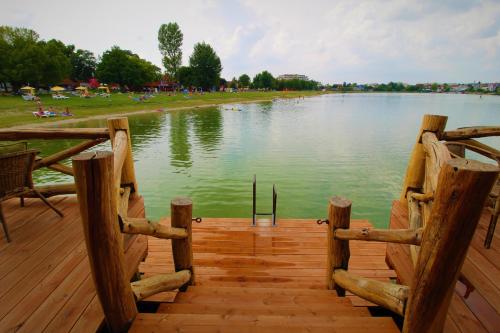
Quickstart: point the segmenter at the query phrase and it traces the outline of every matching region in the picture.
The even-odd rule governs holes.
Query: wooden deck
[[[26,207],[20,208],[18,199],[2,203],[11,232],[12,242],[7,244],[2,237],[0,241],[0,332],[92,332],[98,330],[104,319],[91,279],[76,197],[60,197],[49,199],[66,215],[61,219],[38,199],[26,199]],[[193,225],[193,244],[196,281],[198,286],[223,288],[244,286],[254,288],[325,289],[326,251],[326,225],[318,225],[312,220],[279,220],[277,228],[264,223],[252,228],[250,219],[204,219],[202,223]],[[446,325],[446,332],[497,332],[500,326],[499,313],[500,288],[498,250],[500,234],[496,233],[492,249],[486,250],[482,246],[489,218],[485,214],[479,225],[462,272],[466,281],[475,289],[465,298],[465,284],[458,283]],[[349,271],[367,277],[385,280],[398,277],[405,284],[409,284],[412,271],[407,246],[369,242],[351,241],[351,255]],[[132,277],[137,266],[144,276],[173,271],[170,241],[140,236],[126,241],[127,273]],[[395,203],[391,218],[391,228],[404,228],[407,220],[405,208]],[[136,199],[130,203],[129,216],[144,216],[143,199]],[[163,293],[150,297],[150,301],[171,302],[176,293]],[[347,295],[355,306],[368,306],[372,304],[352,295]],[[355,228],[371,226],[366,220],[353,220],[351,226]],[[396,270],[388,268],[385,260],[386,250]],[[149,250],[149,254],[145,262],[139,264]],[[162,223],[170,224],[166,218]]]
[[[314,220],[278,220],[278,227],[273,227],[268,224],[261,224],[252,228],[250,219],[236,219],[203,219],[202,223],[193,225],[193,246],[196,281],[197,286],[232,287],[297,288],[326,289],[326,261],[327,229],[326,225],[317,225]],[[351,258],[349,264],[349,271],[367,277],[385,280],[396,277],[395,272],[387,267],[385,260],[386,244],[374,242],[351,241]],[[170,241],[157,239],[150,237],[148,241],[149,254],[145,262],[141,263],[140,270],[145,276],[174,271],[173,266]],[[371,227],[370,223],[363,220],[353,220],[351,227]],[[372,304],[352,295],[350,297],[354,305],[363,306]],[[171,299],[172,295],[164,293],[165,300]],[[169,219],[161,221],[169,226]],[[162,300],[160,296],[155,296],[155,300]]]
[[[489,223],[490,213],[485,210],[477,228],[462,269],[462,276],[456,286],[445,327],[445,332],[499,332],[500,327],[500,231],[497,227],[490,249],[484,249],[483,244]],[[395,270],[401,283],[410,285],[413,274],[413,268],[408,245],[389,244],[387,250],[387,260]],[[392,208],[390,224],[390,229],[397,229],[408,228],[408,215],[406,205],[402,205],[399,201],[395,201]],[[466,285],[470,286],[471,293],[466,295],[467,289]]]
[[[104,318],[100,304],[96,296],[88,261],[77,201],[74,196],[60,197],[50,199],[64,214],[63,219],[58,216],[38,199],[26,199],[26,207],[21,208],[17,199],[2,203],[13,242],[7,243],[2,235],[0,239],[0,332],[94,332],[102,325]],[[147,238],[143,236],[129,238],[125,243],[126,251],[126,260],[129,276],[133,275],[140,261],[147,254]],[[143,200],[139,198],[130,202],[129,216],[143,217],[144,211]]]

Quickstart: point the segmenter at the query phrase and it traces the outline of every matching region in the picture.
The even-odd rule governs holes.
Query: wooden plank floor
[[[491,214],[485,210],[482,216],[468,251],[462,270],[462,282],[457,283],[448,315],[444,332],[500,332],[500,231],[497,227],[491,249],[484,249],[483,244]],[[401,283],[410,285],[413,275],[413,267],[410,256],[408,245],[390,244],[387,249],[387,260],[395,270]],[[408,218],[407,207],[396,200],[392,206],[390,226],[391,229],[408,228]],[[472,285],[472,290],[469,295],[466,295],[466,284]]]
[[[20,208],[18,198],[1,203],[10,231],[12,242],[8,244],[1,233],[0,244],[0,332],[94,332],[102,325],[104,318],[100,304],[96,296],[89,266],[76,196],[58,196],[49,200],[65,214],[62,219],[38,199],[26,199],[26,207]],[[147,237],[142,236],[129,239],[126,243],[126,260],[129,277],[133,275],[141,260],[147,254]],[[129,216],[144,217],[144,201],[140,198],[130,201]]]
[[[271,227],[266,223],[252,228],[250,219],[220,219],[208,218],[199,224],[193,223],[193,246],[196,283],[201,286],[228,287],[238,286],[276,288],[303,288],[322,289],[326,288],[326,225],[318,225],[312,220],[278,220],[278,227]],[[385,260],[386,244],[371,242],[351,241],[351,258],[349,264],[349,271],[367,277],[385,280],[396,277],[395,272],[387,267]],[[173,267],[170,241],[157,239],[150,237],[148,243],[149,254],[145,262],[140,265],[140,270],[146,276],[174,271]],[[351,226],[356,227],[371,227],[369,222],[362,220],[353,220]],[[364,306],[372,304],[350,295],[354,305]],[[166,292],[164,301],[168,301],[172,297]],[[166,219],[160,222],[170,226],[170,221]],[[161,301],[161,296],[154,299]]]

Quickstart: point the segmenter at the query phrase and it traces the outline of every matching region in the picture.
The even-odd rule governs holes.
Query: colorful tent
[[[28,94],[35,95],[35,88],[28,86],[26,86],[19,89],[22,91],[24,92],[22,93]]]
[[[51,88],[51,91],[56,92],[61,92],[65,90],[65,88],[59,86],[55,86]]]

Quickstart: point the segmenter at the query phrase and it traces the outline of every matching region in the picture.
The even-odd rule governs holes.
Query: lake
[[[129,117],[139,192],[144,196],[148,218],[156,219],[168,215],[170,199],[176,196],[190,196],[194,202],[194,215],[204,217],[252,217],[252,177],[257,176],[257,203],[259,211],[271,211],[272,183],[276,184],[278,191],[278,218],[326,218],[327,201],[330,196],[337,195],[345,196],[353,201],[352,214],[354,218],[369,219],[378,227],[387,227],[392,199],[398,198],[407,162],[424,113],[449,115],[447,129],[465,126],[500,125],[500,97],[494,96],[432,94],[371,94],[334,94],[302,99],[278,100],[266,103],[225,105],[213,108],[151,113]],[[59,150],[73,142],[39,141],[32,144],[46,154]],[[36,173],[36,183],[50,183],[71,180],[66,176],[53,172]],[[77,127],[107,126],[103,120],[92,120],[70,125]],[[499,148],[499,138],[487,138],[482,141]],[[111,149],[108,142],[99,149]]]

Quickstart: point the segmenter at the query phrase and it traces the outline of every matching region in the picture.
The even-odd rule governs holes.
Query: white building
[[[303,80],[308,81],[309,79],[306,75],[296,74],[283,74],[277,77],[278,80]]]

